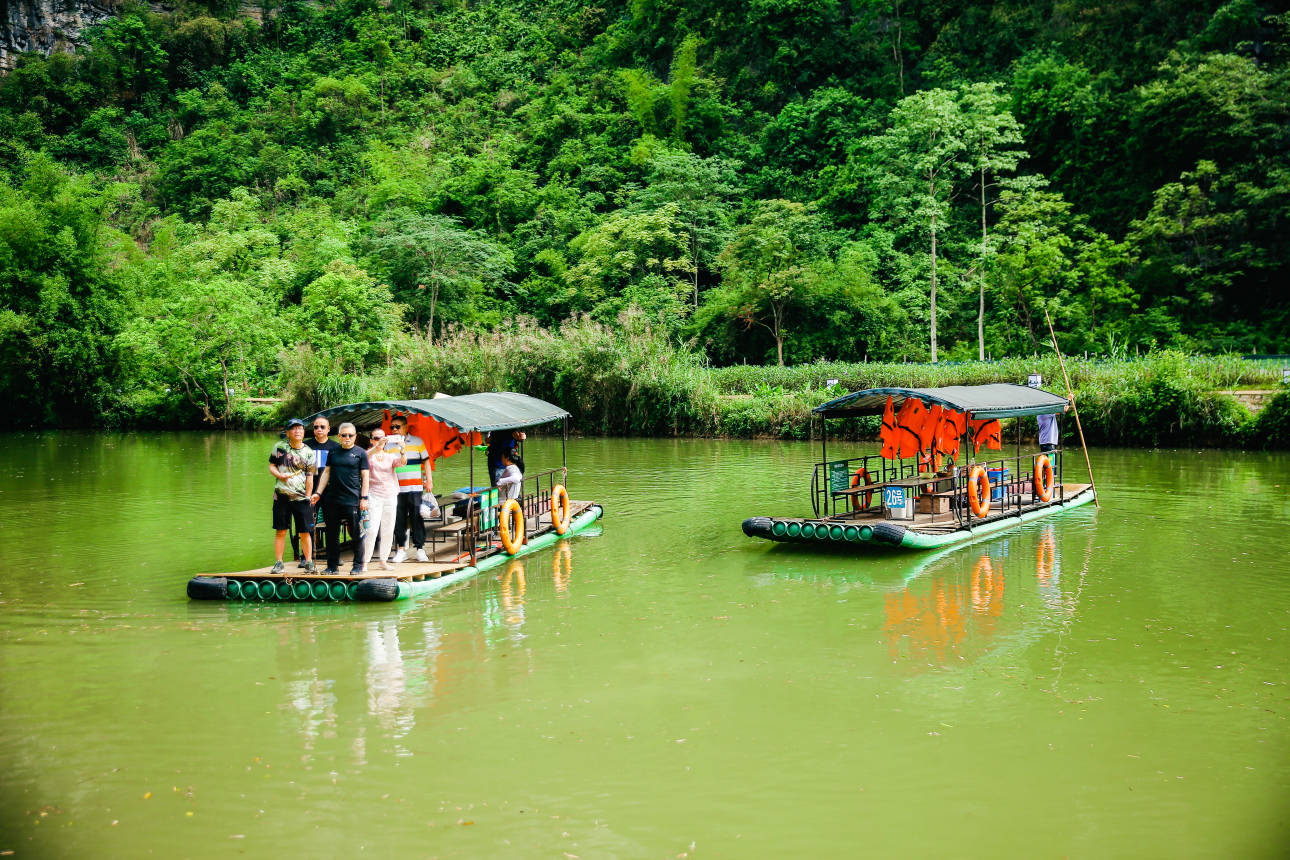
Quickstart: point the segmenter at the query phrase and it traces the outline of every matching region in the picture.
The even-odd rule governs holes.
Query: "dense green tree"
[[[440,339],[446,327],[489,328],[504,319],[531,316],[550,327],[584,311],[610,326],[633,303],[677,338],[689,332],[716,362],[996,356],[1035,350],[1043,310],[1053,314],[1064,348],[1103,352],[1151,346],[1290,352],[1286,222],[1290,219],[1290,17],[1263,0],[1121,0],[1096,6],[1014,0],[953,5],[891,0],[762,0],[737,6],[721,0],[642,0],[598,6],[494,0],[468,4],[287,3],[255,19],[223,0],[147,10],[134,6],[89,31],[74,53],[22,57],[0,80],[0,387],[35,420],[240,421],[245,405],[218,393],[303,380],[380,371],[390,333],[409,323]],[[264,317],[245,342],[189,339],[152,321],[173,305],[195,320],[233,319],[253,304]],[[213,396],[187,399],[175,355],[201,358],[185,372]],[[785,248],[773,223],[806,218]],[[380,309],[374,322],[347,314],[365,301]]]
[[[876,221],[887,223],[911,245],[926,242],[929,283],[928,289],[929,305],[928,320],[930,356],[934,363],[937,359],[938,292],[940,277],[938,253],[950,218],[950,205],[959,192],[966,170],[969,139],[966,119],[954,92],[938,89],[920,92],[902,99],[892,111],[887,131],[866,140],[863,151],[871,160],[873,191],[872,215]],[[906,273],[919,271],[911,266]]]
[[[783,365],[788,312],[793,305],[805,301],[820,286],[821,272],[815,264],[822,254],[824,241],[818,220],[800,203],[782,200],[769,200],[756,203],[747,223],[739,228],[718,259],[724,275],[722,288],[710,296],[708,318],[714,315],[738,321],[746,329],[757,326],[766,330],[773,339],[777,363]]]
[[[969,274],[975,277],[978,287],[977,335],[978,341],[978,360],[985,360],[985,302],[987,259],[991,252],[988,225],[989,210],[1003,184],[1002,180],[1014,171],[1026,154],[1018,148],[1022,141],[1022,129],[1008,109],[1008,99],[997,83],[974,83],[963,88],[959,94],[964,121],[965,151],[966,162],[976,183],[976,196],[979,206],[981,236],[977,262]]]
[[[125,268],[134,262],[133,243],[107,220],[122,194],[132,196],[136,190],[121,186],[103,186],[89,177],[69,173],[44,154],[25,155],[18,171],[0,181],[0,397],[9,404],[18,423],[37,425],[53,421],[91,423],[105,404],[113,360],[111,341],[121,318],[131,285]]]
[[[741,190],[737,175],[740,164],[719,157],[701,158],[689,153],[665,151],[655,156],[649,163],[645,186],[633,196],[633,209],[656,210],[669,205],[674,205],[686,235],[694,308],[699,306],[700,272],[711,267],[719,250],[726,244],[732,225],[735,202]]]
[[[487,318],[487,313],[496,306],[496,296],[488,293],[498,289],[513,268],[513,258],[509,250],[490,241],[475,231],[463,228],[455,218],[438,215],[421,215],[400,208],[372,224],[372,236],[367,242],[373,267],[387,274],[397,299],[411,308],[413,323],[433,336],[444,328],[442,321],[436,329],[436,313],[443,311],[451,322],[472,322]]]
[[[337,261],[328,266],[327,271],[304,288],[301,304],[301,321],[304,339],[310,343],[316,353],[326,356],[332,364],[342,372],[358,373],[371,363],[388,358],[393,339],[401,325],[401,313],[387,286],[377,283],[364,271],[349,263]]]
[[[605,322],[612,322],[626,306],[633,303],[644,306],[655,315],[662,313],[675,328],[687,311],[682,298],[688,290],[683,276],[692,268],[687,253],[689,239],[680,208],[676,203],[668,203],[657,209],[635,213],[617,211],[574,239],[569,247],[578,260],[567,272],[566,279],[570,291],[567,298],[571,310],[586,310]]]

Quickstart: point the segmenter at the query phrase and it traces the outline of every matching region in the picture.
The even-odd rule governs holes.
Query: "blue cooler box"
[[[991,469],[987,470],[987,476],[991,486],[991,501],[998,501],[1002,500],[1004,495],[1004,489],[1003,485],[1006,484],[1009,478],[1009,471],[1006,466],[1001,469]]]

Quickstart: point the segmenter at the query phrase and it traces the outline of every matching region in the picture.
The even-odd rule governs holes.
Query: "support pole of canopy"
[[[472,567],[478,562],[476,557],[478,541],[474,527],[475,519],[473,515],[475,507],[474,477],[473,464],[475,446],[473,444],[469,446],[469,479],[467,513],[467,527],[465,532],[470,541],[470,554]]]
[[[827,453],[827,420],[822,414],[820,417],[820,431],[822,447],[822,459],[820,469],[824,477],[825,484],[827,488],[824,498],[828,500],[832,499],[832,489],[828,482],[830,482]],[[836,512],[831,510],[832,506],[829,501],[826,501],[825,506],[826,514],[831,515]]]
[[[1057,343],[1053,326],[1046,307],[1045,316],[1054,348],[1059,360],[1065,383],[1068,397],[1076,422],[1082,450],[1085,458],[1094,500],[1096,507],[1100,509],[1100,503],[1097,496],[1096,487],[1091,467],[1091,462],[1087,450],[1078,413],[1078,408],[1075,403],[1073,393],[1064,360]]]

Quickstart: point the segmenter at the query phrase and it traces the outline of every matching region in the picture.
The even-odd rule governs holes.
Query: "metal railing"
[[[875,454],[818,463],[814,466],[811,489],[813,508],[816,517],[839,516],[839,507],[843,513],[851,512],[860,513],[881,508],[881,488],[875,489],[869,503],[865,504],[864,495],[839,495],[838,478],[845,474],[845,489],[851,489],[851,485],[857,474],[868,474],[870,480],[861,484],[879,484],[916,476],[918,472],[917,461],[890,460]]]
[[[1040,452],[981,460],[955,467],[953,473],[932,475],[920,472],[917,460],[887,460],[876,455],[815,463],[812,479],[812,501],[816,517],[861,517],[882,515],[882,484],[926,477],[925,482],[917,483],[918,497],[940,497],[948,500],[948,511],[935,513],[936,502],[928,502],[931,523],[942,522],[965,528],[987,521],[1065,500],[1062,447],[1046,453],[1054,469],[1053,492],[1049,502],[1042,502],[1034,492],[1034,468]],[[985,468],[990,485],[990,510],[985,518],[974,516],[969,505],[969,478],[973,465]],[[857,483],[858,493],[850,492],[856,473],[869,475],[870,481]],[[847,477],[844,489],[837,480],[844,472]],[[865,491],[865,485],[874,485],[873,491]]]
[[[469,524],[464,536],[469,545],[472,563],[476,562],[480,550],[494,550],[499,537],[501,496],[495,504],[481,507],[476,504],[477,496],[471,496],[466,515]],[[534,474],[524,476],[521,495],[519,500],[524,517],[536,519],[551,510],[551,498],[555,485],[562,484],[567,485],[568,468],[562,466]]]
[[[1024,511],[1062,502],[1066,499],[1063,479],[1063,448],[1058,448],[1051,451],[980,460],[960,468],[959,473],[954,479],[954,489],[950,501],[950,513],[959,526],[966,528],[1007,516],[1015,516]],[[969,502],[969,480],[973,465],[982,466],[986,471],[990,486],[990,507],[985,517],[977,517],[971,510]],[[1047,502],[1041,501],[1035,491],[1035,465],[1040,455],[1047,455],[1053,467],[1053,487],[1051,499]]]

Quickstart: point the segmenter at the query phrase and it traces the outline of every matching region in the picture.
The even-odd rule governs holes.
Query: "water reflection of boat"
[[[918,671],[964,662],[972,662],[1001,650],[1010,651],[1037,638],[1045,629],[1052,629],[1069,614],[1059,589],[1060,571],[1054,529],[1049,525],[1038,535],[1032,556],[1029,538],[998,538],[973,552],[941,553],[929,564],[919,566],[903,586],[885,593],[883,632],[891,659]],[[1041,600],[1032,600],[1037,592]]]
[[[813,517],[751,517],[742,523],[746,535],[784,543],[864,549],[875,548],[929,549],[962,543],[1094,501],[1091,484],[1064,482],[1062,449],[1022,454],[1020,424],[1016,423],[1016,456],[976,459],[983,445],[990,450],[1002,450],[1002,420],[1055,415],[1068,408],[1066,398],[1020,385],[995,384],[921,389],[899,388],[866,389],[840,397],[814,409],[821,422],[822,455],[812,474]],[[827,420],[883,415],[883,451],[876,455],[828,460]]]
[[[401,563],[391,572],[336,575],[306,574],[303,570],[274,573],[270,567],[212,576],[196,576],[188,585],[189,598],[259,601],[394,601],[434,593],[515,558],[555,544],[563,538],[589,529],[602,515],[600,504],[570,499],[567,488],[567,411],[537,398],[508,391],[420,400],[357,403],[330,408],[308,418],[327,417],[334,428],[347,421],[363,429],[381,427],[388,432],[392,416],[407,416],[408,432],[425,440],[433,458],[469,453],[469,486],[441,500],[437,517],[425,519],[428,561]],[[494,486],[476,486],[476,477],[488,474],[484,463],[476,473],[475,449],[488,433],[536,427],[559,422],[561,431],[561,466],[525,473],[520,499],[503,502]]]

